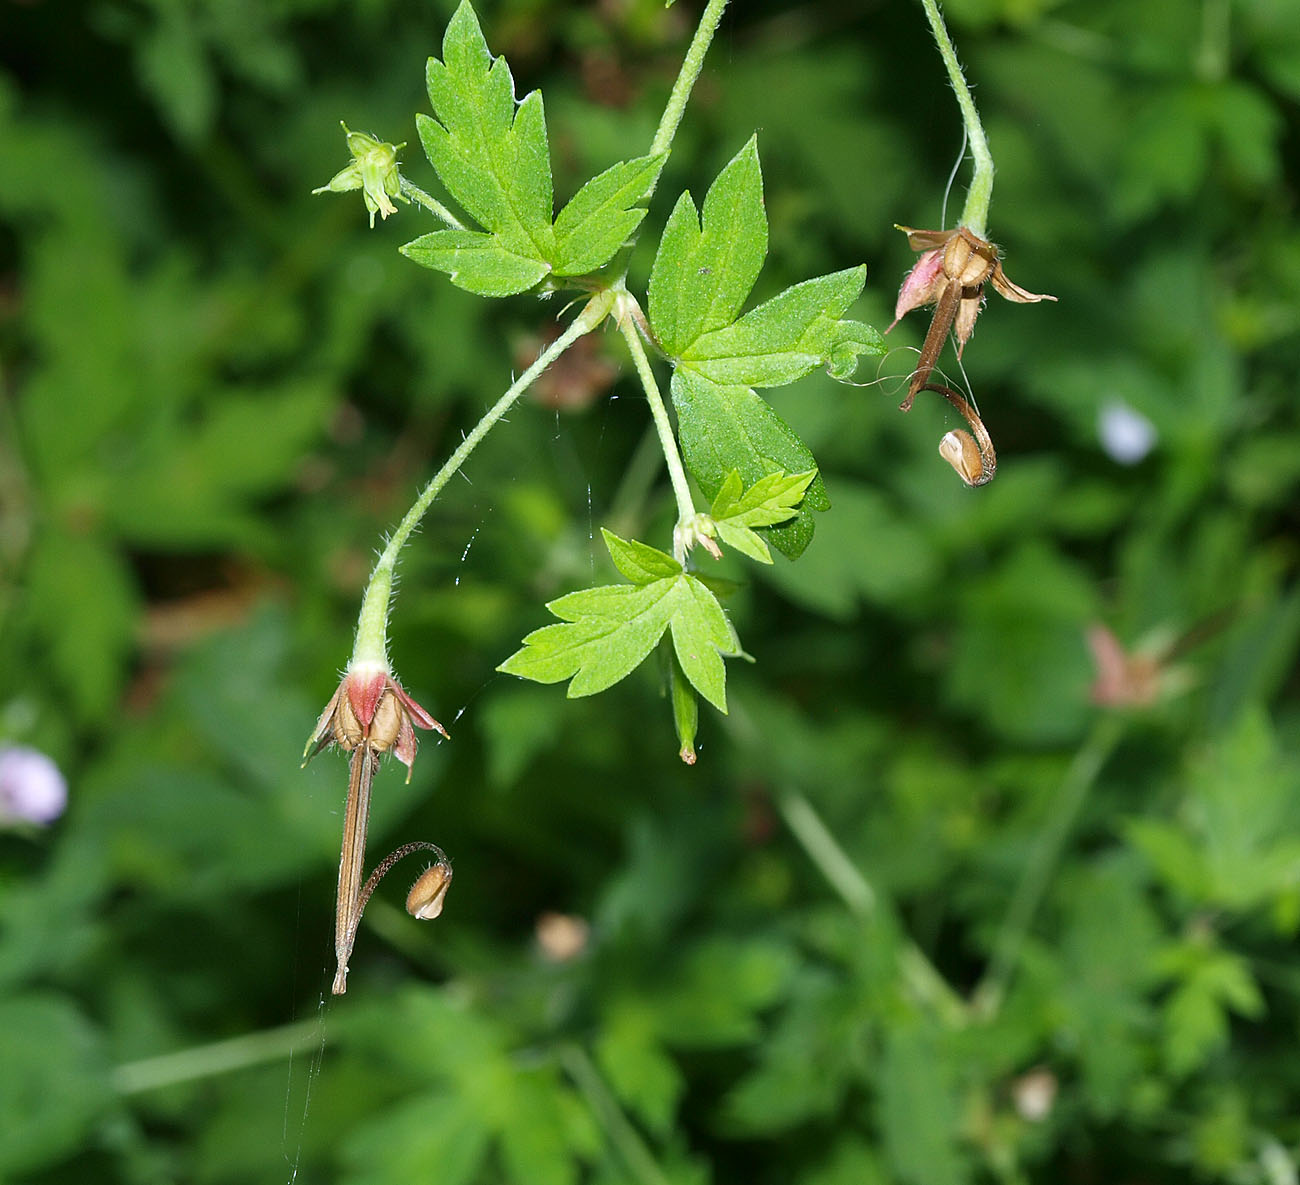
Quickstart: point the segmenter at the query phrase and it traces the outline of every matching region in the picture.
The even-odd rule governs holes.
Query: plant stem
[[[660,392],[640,337],[631,317],[621,317],[620,328],[626,341],[648,401],[677,502],[679,525],[688,522],[695,517],[696,513],[676,439]]]
[[[400,188],[402,194],[425,208],[450,227],[454,229],[465,229],[464,225],[441,203],[405,177],[399,174]]]
[[[579,315],[557,339],[550,344],[477,423],[434,477],[427,484],[390,537],[372,573],[362,602],[351,664],[387,665],[386,630],[396,559],[412,532],[436,497],[462,466],[480,442],[537,378],[575,341],[598,326],[613,306],[613,294],[604,290],[592,297]]]
[[[319,1019],[313,1019],[116,1066],[112,1073],[113,1085],[119,1094],[130,1095],[178,1084],[201,1080],[248,1067],[277,1061],[299,1051],[319,1045],[322,1039]]]
[[[1113,752],[1123,732],[1122,718],[1112,713],[1100,717],[1075,755],[1049,806],[1048,818],[1026,863],[994,943],[988,967],[972,996],[972,1008],[981,1017],[993,1017],[1000,1007],[1054,870],[1089,792],[1102,768]]]
[[[792,791],[784,794],[778,800],[779,809],[790,829],[829,884],[835,889],[853,913],[867,918],[875,911],[876,897],[873,888],[849,858],[810,803],[802,794]]]
[[[853,863],[807,799],[797,791],[787,790],[778,797],[778,807],[788,826],[811,860],[853,913],[864,919],[870,919],[877,910],[878,896],[871,884]],[[945,1023],[954,1028],[961,1028],[967,1022],[967,1007],[962,999],[913,940],[903,937],[899,952],[899,968],[904,980],[916,998],[932,1007]]]
[[[702,68],[705,57],[727,4],[727,0],[709,0],[702,15],[671,92],[650,149],[650,155],[669,152],[695,82]],[[645,197],[651,196],[654,189],[653,185]]]
[[[668,1185],[668,1179],[632,1124],[627,1118],[585,1050],[577,1044],[567,1043],[559,1047],[559,1060],[584,1097],[608,1138],[634,1179],[642,1185]]]
[[[937,0],[922,0],[922,4],[957,98],[973,160],[973,174],[960,222],[981,238],[985,237],[994,173],[994,165],[982,124],[952,42],[945,25]]]

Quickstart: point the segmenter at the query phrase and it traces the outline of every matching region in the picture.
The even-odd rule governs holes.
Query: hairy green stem
[[[778,797],[778,808],[793,834],[814,864],[852,912],[863,919],[870,919],[877,909],[878,896],[871,884],[851,860],[808,800],[797,791],[787,790]],[[929,1006],[951,1028],[960,1028],[968,1021],[966,1004],[914,941],[904,938],[899,953],[899,966],[902,977],[915,998]]]
[[[973,162],[973,176],[959,223],[981,238],[985,237],[994,175],[994,164],[979,115],[939,7],[938,0],[922,0],[922,4],[957,98],[962,117]]]
[[[699,22],[671,92],[650,149],[650,155],[669,152],[692,90],[702,68],[707,52],[727,4],[727,0],[709,0]],[[652,196],[654,189],[653,184],[645,197]]]
[[[667,411],[639,334],[630,316],[620,317],[620,328],[626,341],[647,398],[677,501],[679,526],[693,519],[696,513],[684,467]]]
[[[465,229],[464,225],[440,202],[404,176],[399,174],[400,190],[403,195],[425,208],[450,227],[454,229]]]
[[[183,1083],[201,1080],[247,1067],[279,1061],[294,1053],[319,1046],[322,1040],[319,1020],[313,1019],[120,1065],[112,1071],[112,1083],[119,1094],[130,1095]]]
[[[587,1102],[611,1145],[615,1149],[633,1180],[642,1185],[669,1185],[668,1179],[641,1138],[636,1129],[626,1116],[585,1050],[576,1043],[564,1043],[558,1052],[560,1062]]]
[[[390,604],[395,566],[399,554],[430,505],[486,435],[543,372],[580,337],[596,328],[608,314],[613,304],[612,293],[602,292],[592,297],[579,315],[561,335],[545,349],[473,428],[434,477],[429,481],[390,537],[372,573],[362,602],[352,660],[353,664],[386,665],[387,618]]]
[[[987,969],[972,995],[972,1009],[981,1017],[992,1017],[1001,1007],[1021,953],[1062,852],[1095,780],[1118,744],[1123,731],[1123,720],[1114,713],[1101,716],[1075,755],[1050,804],[1046,822],[1028,859],[995,939]]]

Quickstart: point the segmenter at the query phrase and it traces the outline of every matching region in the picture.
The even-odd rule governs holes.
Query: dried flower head
[[[998,247],[964,227],[947,230],[921,230],[899,226],[908,236],[910,245],[922,254],[900,287],[892,329],[910,310],[932,304],[936,307],[909,388],[905,409],[917,392],[927,384],[949,331],[956,332],[959,358],[972,333],[984,299],[984,287],[987,282],[1004,298],[1021,304],[1057,299],[1051,295],[1031,293],[1010,281],[1003,271]]]
[[[1094,624],[1087,629],[1087,642],[1093,658],[1096,676],[1090,690],[1091,701],[1100,706],[1114,708],[1147,708],[1184,691],[1193,684],[1193,674],[1188,668],[1174,664],[1173,658],[1189,639],[1177,639],[1167,631],[1157,631],[1144,639],[1131,651],[1126,651],[1114,633],[1104,625]]]
[[[321,715],[303,754],[307,761],[332,743],[349,752],[364,746],[377,756],[392,751],[407,768],[409,782],[417,748],[415,729],[435,730],[447,737],[444,727],[407,694],[385,665],[353,664],[349,669]]]

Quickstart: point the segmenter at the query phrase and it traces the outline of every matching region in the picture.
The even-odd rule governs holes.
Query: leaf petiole
[[[697,514],[675,435],[668,416],[667,410],[637,328],[637,314],[619,315],[617,320],[645,392],[673,487],[678,509],[678,527],[693,520]],[[685,562],[684,536],[675,531],[674,556],[680,564]],[[622,294],[622,301],[635,303],[628,294]]]
[[[463,223],[458,219],[440,202],[403,175],[398,175],[402,195],[422,206],[451,228],[462,230],[466,229]]]

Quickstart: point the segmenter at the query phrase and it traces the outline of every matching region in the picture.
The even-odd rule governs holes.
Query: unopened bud
[[[939,446],[939,453],[956,471],[965,483],[971,486],[976,486],[984,483],[985,478],[983,461],[978,447],[972,436],[964,430],[956,429],[946,433]]]
[[[314,194],[361,189],[372,229],[376,212],[385,218],[397,211],[390,198],[408,201],[401,193],[401,180],[396,153],[406,145],[383,142],[368,134],[352,131],[343,124],[347,145],[353,157],[352,163],[335,175],[328,184],[313,190]]]
[[[430,866],[416,881],[407,896],[406,907],[407,913],[419,920],[431,920],[437,918],[442,912],[445,896],[452,880],[452,869],[449,863],[440,861]]]

